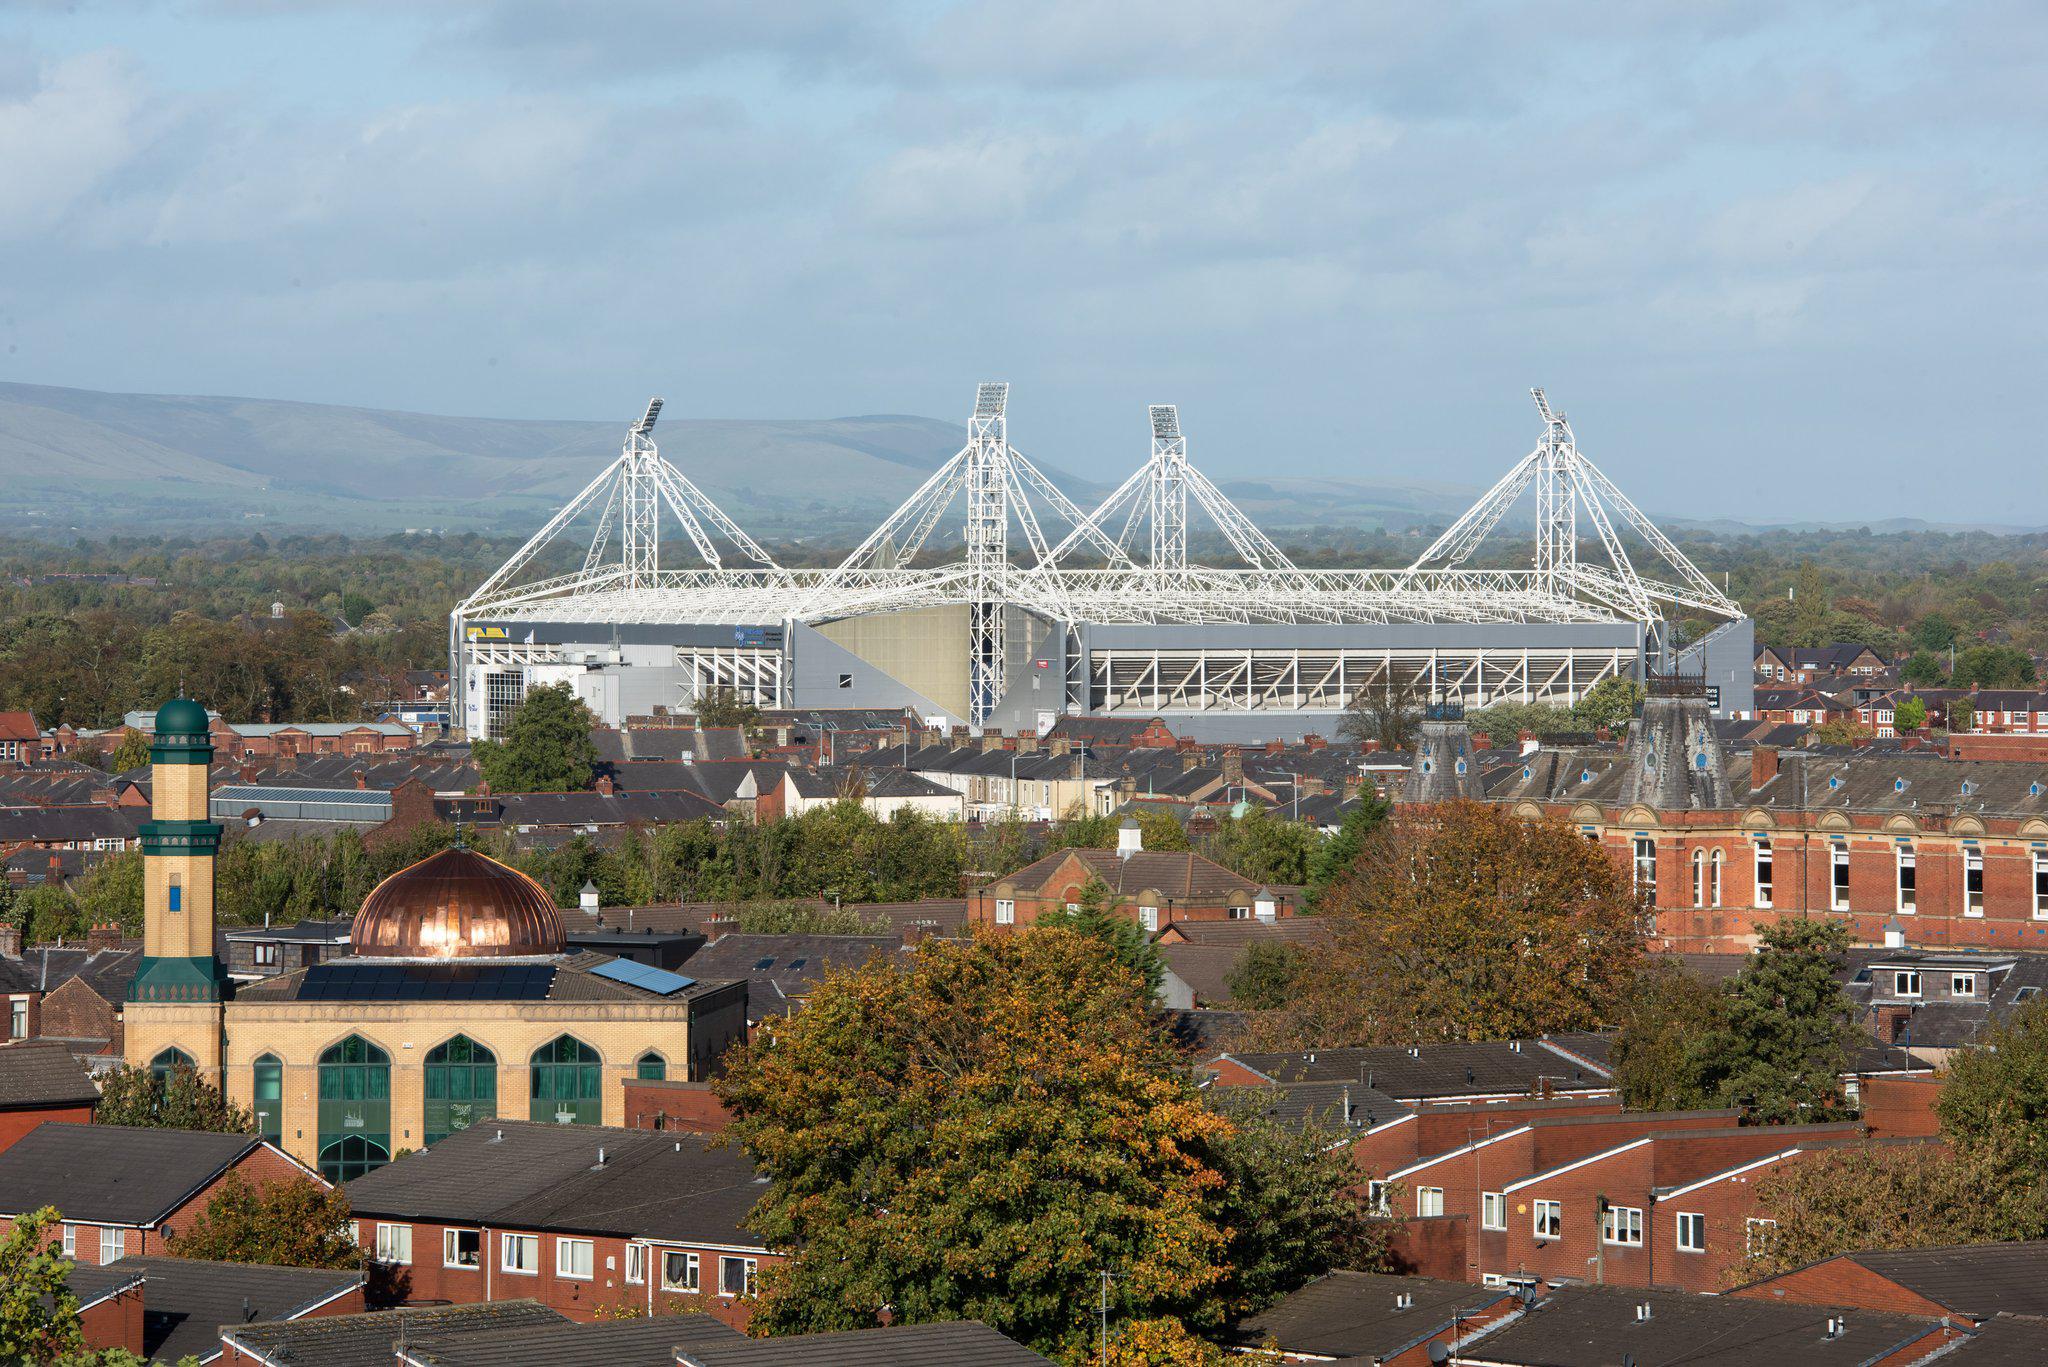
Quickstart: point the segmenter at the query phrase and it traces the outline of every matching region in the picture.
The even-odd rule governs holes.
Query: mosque
[[[205,709],[176,698],[157,713],[152,751],[153,811],[140,833],[145,865],[144,954],[123,1012],[126,1061],[161,1071],[187,1065],[255,1115],[264,1136],[335,1181],[351,1179],[455,1131],[498,1116],[566,1124],[623,1124],[629,1079],[708,1079],[725,1049],[745,1035],[745,983],[703,982],[595,952],[570,952],[555,902],[533,878],[459,844],[392,874],[370,892],[353,922],[349,955],[250,985],[232,984],[217,953],[214,865],[223,827],[208,820],[209,771],[214,754]]]

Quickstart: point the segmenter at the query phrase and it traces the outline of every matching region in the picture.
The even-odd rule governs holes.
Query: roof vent
[[[1637,1304],[1635,1317],[1638,1323],[1650,1321],[1653,1316],[1652,1304],[1647,1301]]]
[[[1410,1057],[1419,1058],[1420,1053],[1419,1046],[1411,1045],[1407,1051]]]
[[[1520,1054],[1522,1051],[1522,1042],[1519,1040],[1513,1040],[1508,1043],[1511,1051]]]
[[[1395,1301],[1395,1310],[1400,1311],[1410,1309],[1413,1305],[1413,1294],[1409,1292],[1401,1292],[1396,1294]]]
[[[597,1153],[597,1166],[601,1168],[606,1164],[606,1152],[604,1146],[599,1146]]]
[[[1846,1318],[1837,1316],[1827,1319],[1825,1337],[1830,1340],[1838,1339],[1846,1335]]]
[[[495,1130],[494,1138],[487,1142],[496,1143],[502,1143],[504,1138],[504,1133],[502,1129]]]

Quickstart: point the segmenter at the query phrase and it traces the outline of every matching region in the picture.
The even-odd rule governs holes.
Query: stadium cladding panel
[[[1570,703],[1605,677],[1636,677],[1655,656],[1704,675],[1719,712],[1750,709],[1752,623],[1578,449],[1570,423],[1533,390],[1541,426],[1534,448],[1412,564],[1395,570],[1301,569],[1191,464],[1175,407],[1150,407],[1151,457],[1092,512],[1076,507],[1008,438],[1006,384],[980,385],[962,448],[833,569],[784,570],[653,445],[656,399],[613,461],[451,615],[450,645],[459,719],[474,739],[494,734],[530,687],[567,683],[606,722],[688,707],[705,691],[728,688],[764,707],[908,708],[933,725],[1044,731],[1063,713],[1164,717],[1177,734],[1222,741],[1330,735],[1350,699],[1399,684],[1476,707],[1504,700]],[[536,578],[542,552],[559,540],[585,548],[580,572]],[[1506,539],[1531,538],[1506,570],[1481,549]],[[1669,620],[1677,614],[1707,626],[1680,648]],[[1215,565],[1190,557],[1190,527],[1199,546],[1228,548]]]

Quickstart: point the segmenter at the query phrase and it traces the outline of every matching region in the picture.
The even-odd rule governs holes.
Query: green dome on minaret
[[[211,759],[210,721],[205,708],[191,699],[175,698],[163,705],[156,714],[151,752],[152,760],[158,763],[209,763]]]

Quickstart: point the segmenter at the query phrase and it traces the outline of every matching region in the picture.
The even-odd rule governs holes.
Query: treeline
[[[816,899],[851,904],[960,896],[966,888],[999,878],[1060,847],[1114,849],[1121,818],[1077,816],[1044,828],[1006,821],[973,828],[904,810],[885,820],[850,801],[769,822],[679,823],[600,842],[579,834],[553,849],[517,851],[507,833],[470,830],[469,844],[532,875],[565,907],[575,906],[585,882],[595,883],[606,907],[686,901],[749,904]],[[217,858],[216,907],[221,926],[237,926],[352,916],[377,881],[455,840],[453,828],[427,825],[396,842],[371,847],[354,831],[257,841],[231,828]],[[1386,808],[1371,802],[1332,840],[1313,828],[1255,809],[1198,842],[1201,852],[1257,883],[1319,886],[1339,872]],[[33,942],[81,937],[93,925],[117,924],[133,935],[141,928],[142,855],[132,851],[109,855],[70,887],[41,884],[8,895],[5,914]],[[1140,820],[1147,849],[1190,849],[1184,830],[1166,813],[1146,813]]]

